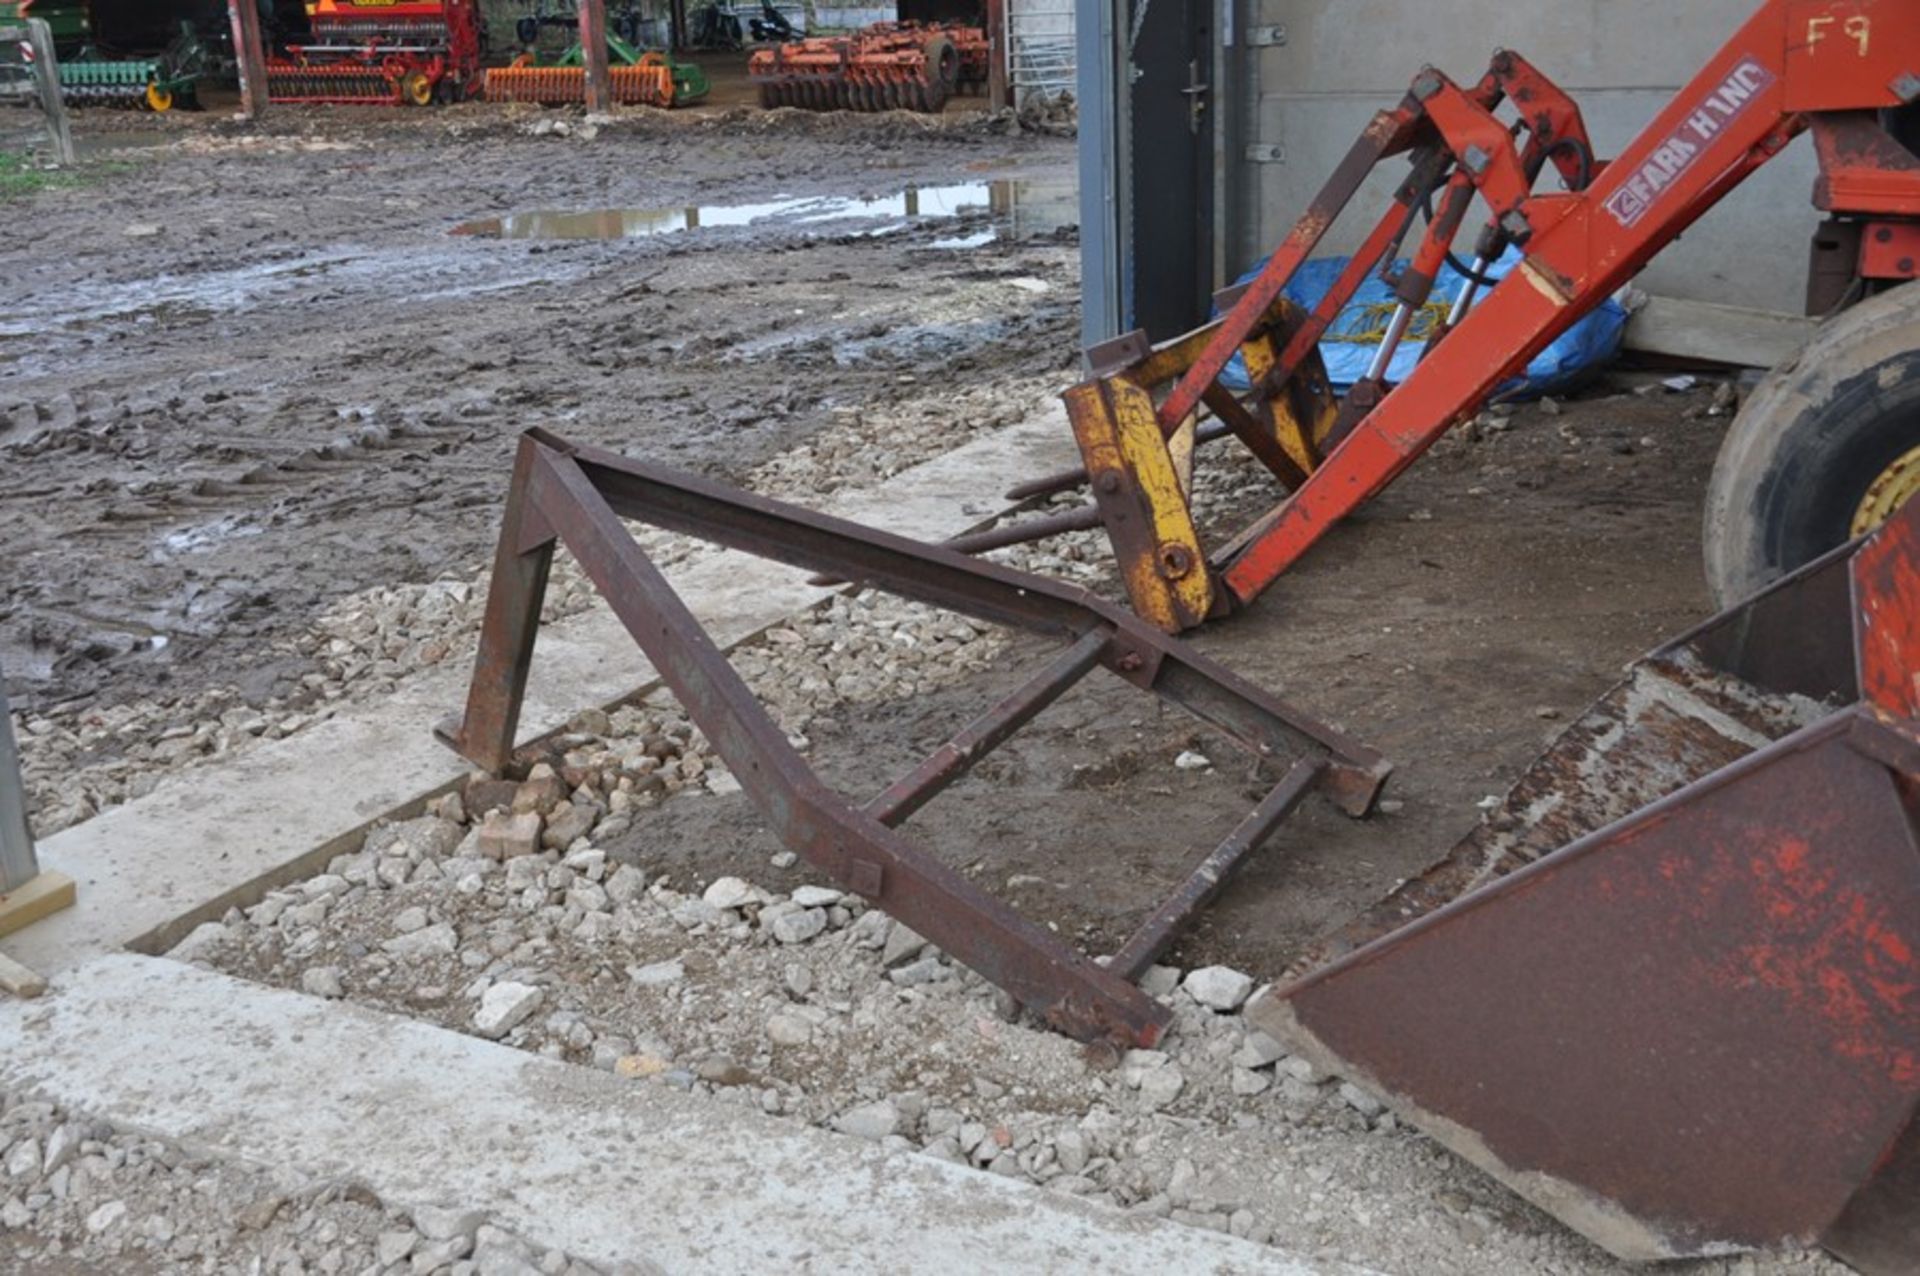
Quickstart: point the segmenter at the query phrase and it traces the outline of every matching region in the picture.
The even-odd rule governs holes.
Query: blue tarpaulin
[[[1529,398],[1562,390],[1619,353],[1627,318],[1626,309],[1609,297],[1531,361],[1524,375],[1507,383],[1495,395],[1501,399]],[[1335,390],[1343,392],[1364,374],[1377,349],[1383,314],[1397,300],[1376,271],[1363,282],[1321,341],[1320,350]],[[1329,257],[1304,262],[1285,290],[1289,299],[1309,310],[1320,301],[1349,261],[1344,257]],[[1397,349],[1386,378],[1395,384],[1410,375],[1427,343],[1409,336]],[[1443,265],[1433,293],[1434,303],[1449,304],[1457,293],[1464,277]],[[1230,388],[1244,393],[1250,386],[1243,361],[1237,354],[1221,379]],[[1485,272],[1499,279],[1522,258],[1514,248]],[[1256,277],[1267,262],[1263,258],[1236,282],[1244,283]],[[1397,271],[1409,265],[1405,260],[1396,263]]]

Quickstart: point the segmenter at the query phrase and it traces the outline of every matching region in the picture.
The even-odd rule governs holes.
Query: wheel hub
[[[1855,511],[1850,528],[1850,536],[1859,537],[1879,527],[1911,497],[1920,491],[1920,445],[1902,454],[1879,473],[1867,489]]]

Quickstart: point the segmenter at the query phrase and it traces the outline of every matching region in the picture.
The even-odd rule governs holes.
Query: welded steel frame
[[[1211,334],[1203,330],[1153,346],[1140,333],[1128,334],[1087,351],[1091,379],[1068,389],[1062,396],[1085,469],[1040,481],[1043,491],[1067,479],[1090,482],[1096,521],[1106,528],[1134,611],[1166,632],[1181,632],[1206,620],[1219,599],[1191,507],[1190,492],[1195,450],[1203,443],[1228,435],[1237,438],[1288,491],[1301,486],[1320,457],[1320,445],[1336,423],[1338,408],[1318,348],[1308,347],[1277,392],[1249,407],[1223,385],[1209,385],[1202,399],[1215,418],[1204,433],[1191,415],[1192,433],[1175,444],[1162,424],[1154,397],[1185,375],[1208,348]],[[1274,298],[1260,322],[1247,332],[1236,351],[1256,383],[1280,360],[1309,316],[1286,298]],[[1015,524],[1004,530],[1007,539],[1053,534],[1046,519]],[[1088,513],[1084,507],[1053,518],[1068,528]]]
[[[1118,607],[1077,588],[786,504],[532,430],[520,440],[465,717],[440,733],[455,750],[491,772],[509,765],[553,551],[563,542],[783,842],[842,887],[890,913],[1071,1036],[1148,1047],[1162,1037],[1170,1012],[1133,982],[1306,795],[1317,790],[1355,817],[1368,813],[1390,769],[1378,754],[1245,681]],[[996,899],[895,830],[915,810],[953,782],[1097,666],[1188,711],[1279,772],[1273,788],[1216,849],[1204,856],[1108,962],[1102,965]],[[1063,642],[1063,650],[1036,675],[863,807],[827,787],[794,747],[622,523],[634,520]]]

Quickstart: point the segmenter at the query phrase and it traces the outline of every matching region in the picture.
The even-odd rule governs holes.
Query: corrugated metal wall
[[[1229,279],[1281,238],[1377,108],[1397,102],[1421,64],[1431,63],[1463,83],[1478,78],[1497,46],[1522,52],[1578,100],[1602,156],[1613,154],[1755,10],[1756,0],[1553,0],[1529,5],[1487,0],[1222,0],[1236,7],[1236,59],[1246,87],[1229,103],[1222,157],[1229,171],[1220,261]],[[1661,293],[1799,312],[1803,300],[1806,244],[1818,218],[1808,202],[1816,166],[1804,138],[1699,223],[1644,273],[1641,286]],[[1377,214],[1405,166],[1395,160],[1384,166],[1360,212]],[[1352,215],[1337,226],[1328,246],[1348,249],[1367,227]],[[1250,47],[1262,26],[1284,30],[1284,44]]]

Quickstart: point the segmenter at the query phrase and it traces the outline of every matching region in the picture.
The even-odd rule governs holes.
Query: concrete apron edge
[[[1283,1276],[1361,1276],[1348,1265],[1310,1262],[1263,1245],[1142,1215],[656,1085],[640,1084],[395,1014],[264,986],[162,958],[122,953],[93,956],[74,968],[49,1000],[0,1003],[0,1081],[218,1159],[363,1184],[392,1206],[479,1209],[527,1240],[602,1265],[637,1259],[667,1273],[750,1271],[945,1274],[953,1270],[1133,1273],[1161,1276],[1170,1271]]]
[[[423,670],[399,685],[387,701],[363,702],[334,718],[224,761],[168,777],[154,791],[40,841],[41,865],[66,872],[79,883],[78,904],[7,937],[3,950],[51,979],[79,958],[110,951],[162,952],[199,925],[314,872],[358,843],[376,823],[418,815],[429,801],[462,783],[469,765],[431,736],[432,725],[464,703],[468,670],[464,665]],[[1016,508],[997,501],[1006,475],[1051,470],[1072,459],[1071,436],[1058,406],[998,429],[869,487],[837,494],[826,511],[924,539],[940,539],[978,527]],[[653,692],[662,682],[602,601],[589,611],[541,627],[523,719],[523,745],[557,733],[584,707],[611,707]],[[704,557],[675,583],[722,650],[731,650],[830,596],[832,590],[804,585],[804,573],[739,552]],[[358,780],[366,793],[343,824],[338,793]],[[241,799],[248,792],[278,799],[274,811],[261,812]],[[994,494],[994,509],[983,515],[974,504],[983,492]]]
[[[135,954],[162,955],[199,925],[223,916],[229,907],[249,907],[277,888],[313,876],[337,856],[356,850],[376,825],[418,817],[437,798],[462,788],[473,769],[449,750],[447,757],[458,773],[347,829],[335,834],[265,871],[128,940],[124,947]],[[643,699],[664,688],[665,680],[657,675],[619,694],[578,706],[558,721],[543,721],[536,731],[522,737],[515,747],[523,751],[565,732],[569,721],[585,708],[609,710]],[[790,611],[720,645],[725,652],[754,641],[799,613]],[[815,604],[807,603],[797,610],[803,611]],[[821,598],[835,591],[822,590]]]

